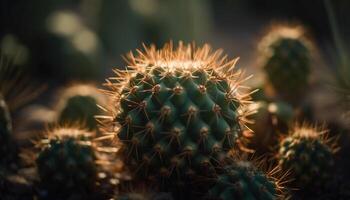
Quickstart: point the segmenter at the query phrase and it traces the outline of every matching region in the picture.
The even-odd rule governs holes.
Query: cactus
[[[57,106],[57,120],[59,124],[66,125],[74,125],[78,124],[90,130],[94,130],[97,128],[97,124],[95,116],[101,113],[101,109],[99,108],[97,104],[103,105],[105,100],[103,95],[93,86],[89,85],[75,85],[65,89],[62,93],[58,95],[60,99]]]
[[[0,93],[0,158],[1,156],[0,161],[1,168],[2,167],[11,163],[15,161],[17,157],[17,145],[16,145],[12,135],[12,124],[9,111],[6,104]]]
[[[47,138],[42,140],[39,144],[42,148],[36,160],[37,168],[41,183],[46,190],[51,194],[56,195],[60,194],[64,195],[77,194],[83,194],[91,191],[94,187],[97,175],[95,162],[96,158],[94,149],[88,139],[90,134],[84,131],[73,129],[65,129],[61,128],[49,133]]]
[[[321,186],[327,182],[331,175],[331,171],[334,165],[334,159],[333,155],[334,149],[334,144],[326,136],[325,131],[303,125],[304,126],[296,126],[290,136],[283,139],[280,144],[278,159],[280,167],[285,171],[290,171],[294,179],[294,184],[300,187]]]
[[[275,179],[271,178],[266,174],[261,171],[257,170],[252,163],[245,161],[239,161],[225,167],[222,174],[218,176],[216,182],[210,190],[208,195],[210,199],[231,200],[231,199],[250,200],[258,199],[263,200],[273,200],[278,198],[280,189],[279,183]]]
[[[241,108],[246,106],[249,98],[249,94],[243,94],[241,83],[242,81],[240,72],[232,70],[236,60],[226,61],[226,56],[223,60],[219,51],[212,53],[208,44],[201,48],[196,48],[191,45],[184,45],[181,41],[175,51],[171,42],[158,51],[155,46],[145,47],[145,52],[139,51],[139,56],[129,55],[128,65],[131,69],[123,70],[117,70],[117,76],[108,80],[107,85],[113,98],[116,111],[110,110],[112,120],[110,127],[119,126],[117,136],[123,144],[122,153],[133,172],[139,178],[169,181],[173,184],[176,180],[180,183],[202,173],[209,173],[225,153],[234,147],[235,143],[242,144],[244,140],[241,133],[241,128],[245,114]]]
[[[274,150],[276,146],[278,146],[279,139],[284,133],[288,132],[288,127],[293,118],[293,108],[287,103],[281,101],[268,103],[263,101],[259,101],[249,106],[251,110],[256,110],[256,113],[252,114],[250,118],[255,122],[248,127],[254,132],[250,139],[250,147],[255,150],[262,153],[266,153],[268,151]]]
[[[311,66],[311,60],[312,46],[310,41],[305,36],[305,32],[303,28],[299,26],[291,27],[293,26],[277,26],[265,35],[259,44],[259,48],[261,56],[262,67],[265,71],[268,81],[276,93],[281,97],[291,102],[296,100],[300,100],[299,95],[303,93],[307,87],[310,80]]]

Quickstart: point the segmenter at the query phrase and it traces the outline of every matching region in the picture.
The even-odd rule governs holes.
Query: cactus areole
[[[117,127],[117,136],[123,144],[122,152],[133,171],[138,177],[151,178],[167,178],[174,177],[181,180],[186,177],[209,171],[216,165],[227,151],[242,143],[241,130],[245,115],[241,111],[248,101],[250,95],[243,93],[241,84],[243,80],[240,71],[234,70],[234,65],[237,59],[227,61],[226,56],[222,57],[220,51],[212,52],[208,44],[198,49],[192,45],[185,45],[180,42],[175,50],[171,42],[158,51],[155,46],[145,47],[145,51],[138,50],[138,55],[128,54],[128,68],[124,70],[116,70],[117,77],[109,78],[106,85],[110,88],[108,92],[114,99],[114,109],[111,113],[113,120],[113,125]]]

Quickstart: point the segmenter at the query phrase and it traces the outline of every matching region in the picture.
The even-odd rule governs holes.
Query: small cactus
[[[65,129],[61,128],[49,133],[47,138],[40,141],[39,145],[42,149],[36,160],[37,168],[41,183],[49,192],[51,194],[57,195],[61,193],[65,195],[80,193],[84,194],[93,189],[94,187],[97,175],[95,162],[96,160],[96,155],[94,149],[91,145],[91,142],[88,140],[91,134],[81,130],[73,129]]]
[[[253,164],[247,161],[239,161],[225,167],[222,174],[218,176],[213,187],[209,191],[208,195],[210,199],[231,200],[231,199],[250,200],[258,199],[263,200],[274,200],[279,198],[280,192],[280,187],[278,181],[277,181],[261,171],[257,170]]]
[[[304,126],[296,126],[289,136],[283,139],[280,144],[278,158],[280,167],[285,171],[290,171],[295,184],[300,187],[320,186],[327,182],[331,175],[331,171],[334,166],[334,159],[333,155],[334,149],[334,144],[330,142],[332,140],[327,139],[325,135],[325,131],[303,125]]]
[[[65,89],[62,94],[59,95],[59,101],[57,107],[57,120],[59,124],[64,125],[79,125],[90,130],[96,130],[97,124],[95,117],[96,115],[101,114],[101,110],[98,106],[98,104],[103,105],[105,100],[103,95],[98,91],[98,89],[90,85],[75,85]]]
[[[107,85],[110,89],[109,93],[114,99],[115,111],[111,110],[112,122],[110,127],[118,126],[117,136],[123,144],[122,151],[128,164],[137,177],[155,180],[161,179],[172,183],[184,181],[199,174],[211,172],[227,151],[233,148],[236,142],[243,143],[241,128],[245,114],[241,112],[246,105],[249,95],[241,93],[241,73],[232,69],[236,60],[228,61],[221,59],[219,50],[212,53],[208,44],[201,48],[195,48],[190,45],[185,45],[180,42],[178,48],[174,50],[172,44],[166,44],[162,49],[158,50],[153,46],[147,48],[136,57],[130,53],[128,65],[131,69],[125,70],[117,70],[117,76],[108,80]]]
[[[306,38],[304,29],[300,26],[278,26],[273,28],[264,36],[259,45],[259,49],[261,57],[261,64],[266,74],[268,82],[277,94],[279,96],[289,101],[293,102],[296,100],[300,100],[299,95],[303,93],[307,87],[310,80],[311,68],[311,60],[312,46],[310,41]]]

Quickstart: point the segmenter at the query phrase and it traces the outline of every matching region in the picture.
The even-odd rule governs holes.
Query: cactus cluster
[[[312,46],[310,41],[305,36],[305,30],[300,26],[278,26],[273,28],[270,32],[264,36],[259,45],[259,48],[261,56],[261,64],[266,74],[268,83],[271,85],[277,95],[287,100],[292,101],[298,100],[298,95],[301,95],[307,87],[310,80],[311,68],[311,60]]]
[[[128,65],[130,69],[117,71],[117,77],[111,78],[107,84],[114,98],[117,111],[111,112],[114,117],[113,123],[119,126],[117,136],[123,144],[122,150],[127,163],[139,177],[150,179],[164,179],[185,180],[190,177],[210,172],[225,155],[225,153],[234,147],[235,143],[242,140],[241,131],[244,115],[241,111],[246,104],[244,100],[249,96],[240,93],[240,72],[234,71],[233,66],[236,60],[228,61],[220,58],[220,52],[211,53],[208,45],[198,48],[180,43],[175,51],[171,43],[166,45],[160,50],[156,50],[154,46],[147,48],[136,57],[130,53]],[[115,78],[118,82],[112,82]]]
[[[93,189],[97,177],[96,164],[95,165],[96,157],[95,152],[88,139],[92,135],[85,131],[74,129],[63,129],[58,129],[48,133],[48,137],[41,140],[39,144],[42,149],[38,155],[36,162],[41,183],[49,192],[57,195],[61,193],[63,194],[78,193],[87,193]]]
[[[210,189],[208,194],[209,198],[224,200],[238,199],[243,200],[253,200],[257,199],[266,200],[274,200],[278,198],[279,193],[279,189],[278,182],[270,177],[266,174],[258,170],[253,166],[251,162],[243,161],[237,161],[232,164],[225,166],[224,171],[221,175],[219,175],[214,186]]]
[[[334,167],[333,146],[329,141],[325,135],[325,131],[321,131],[316,128],[305,126],[298,127],[298,125],[287,138],[285,138],[281,141],[279,150],[278,159],[280,167],[286,171],[290,171],[296,186],[303,187],[318,186],[323,185],[330,180],[332,169]]]

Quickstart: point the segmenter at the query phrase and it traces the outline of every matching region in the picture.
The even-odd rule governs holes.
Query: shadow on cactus
[[[260,58],[260,65],[265,71],[267,80],[276,95],[285,100],[287,100],[291,103],[295,103],[295,101],[300,101],[300,95],[304,93],[310,81],[312,60],[313,44],[306,36],[306,32],[304,28],[300,26],[282,25],[274,25],[261,40],[258,47]]]
[[[292,184],[297,187],[308,188],[324,186],[331,178],[334,165],[334,154],[337,150],[335,140],[327,137],[327,130],[321,127],[313,127],[305,124],[303,125],[296,125],[288,137],[285,137],[280,143],[279,153],[277,156],[280,167],[285,171],[290,171],[293,180]]]
[[[129,67],[125,70],[115,70],[116,76],[108,79],[106,85],[109,89],[105,92],[113,98],[115,107],[109,110],[109,116],[104,117],[112,119],[105,125],[112,131],[116,130],[118,139],[123,143],[122,152],[136,178],[155,180],[159,183],[176,183],[176,185],[184,185],[191,182],[193,178],[200,174],[209,176],[214,171],[214,167],[225,157],[225,153],[236,146],[243,148],[245,140],[242,134],[246,114],[243,108],[249,103],[250,95],[246,92],[242,82],[246,80],[242,75],[241,71],[233,69],[237,59],[229,61],[225,56],[221,56],[221,50],[213,52],[208,45],[198,47],[180,42],[176,49],[171,42],[158,50],[155,46],[145,47],[145,51],[137,50],[138,55],[129,54],[127,60]]]

